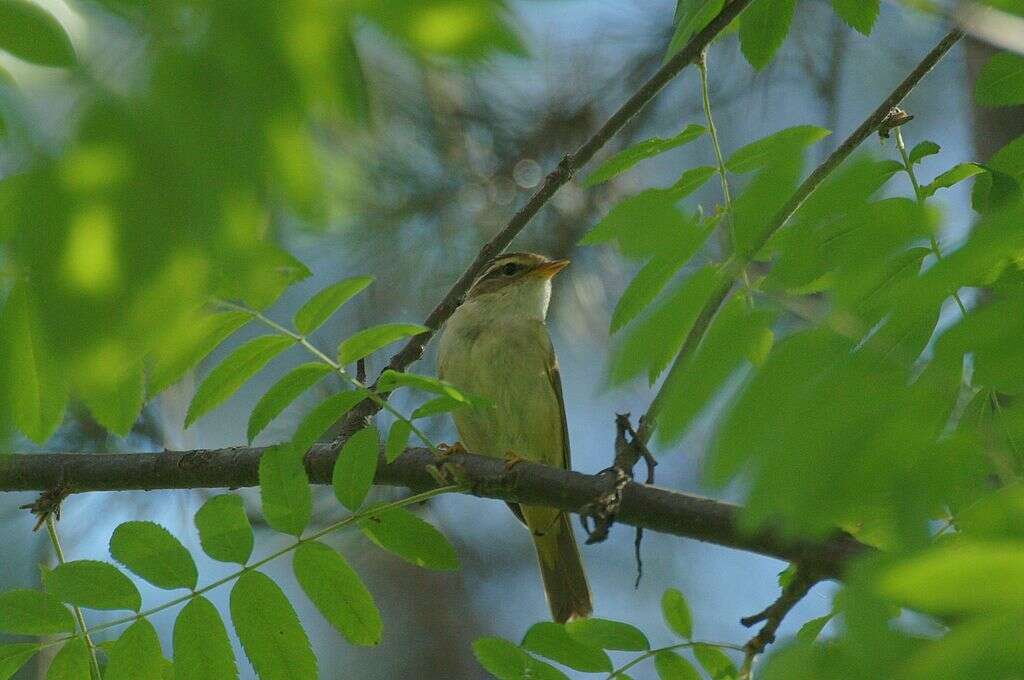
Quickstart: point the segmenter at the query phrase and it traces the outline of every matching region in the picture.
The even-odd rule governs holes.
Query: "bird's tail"
[[[568,514],[559,512],[553,517],[550,509],[523,507],[524,514],[533,533],[545,590],[554,620],[560,623],[589,616],[592,611],[591,594]],[[546,522],[540,519],[546,514]]]

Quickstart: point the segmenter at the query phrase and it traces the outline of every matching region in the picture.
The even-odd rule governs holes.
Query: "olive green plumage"
[[[495,456],[513,456],[561,468],[571,468],[563,398],[557,360],[544,322],[551,293],[551,278],[568,263],[529,253],[511,253],[495,259],[472,286],[466,300],[447,322],[440,338],[438,371],[441,378],[470,393],[485,397],[493,404],[488,408],[460,409],[452,413],[462,442],[470,451]],[[558,510],[536,506],[521,506],[518,513],[533,534],[545,589],[554,620],[561,622],[590,615],[592,608],[589,588],[569,517]]]

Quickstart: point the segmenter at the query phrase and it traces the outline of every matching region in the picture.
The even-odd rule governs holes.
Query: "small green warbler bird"
[[[565,411],[558,364],[545,323],[551,292],[551,279],[568,264],[569,260],[552,260],[534,253],[509,253],[493,260],[470,288],[465,301],[445,324],[439,343],[439,377],[468,392],[491,400],[492,408],[466,408],[452,412],[462,442],[471,451],[497,456],[511,456],[566,469],[570,468],[570,455]],[[568,514],[549,507],[509,505],[532,532],[547,597],[554,621],[563,622],[588,616],[592,611],[590,591]]]

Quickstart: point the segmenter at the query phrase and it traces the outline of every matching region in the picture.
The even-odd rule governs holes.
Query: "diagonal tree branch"
[[[750,4],[752,0],[731,0],[707,26],[693,37],[685,47],[668,60],[587,140],[574,152],[566,155],[525,204],[513,216],[505,227],[482,247],[474,260],[425,319],[424,324],[430,331],[413,337],[389,362],[387,368],[401,372],[422,356],[425,346],[458,306],[472,283],[490,260],[505,249],[556,192],[581,168],[681,71],[696,60],[704,49]],[[365,419],[379,411],[380,406],[372,401],[366,400],[349,412],[341,429],[341,436],[345,436],[362,427]]]
[[[264,448],[233,447],[228,449],[149,453],[80,454],[72,453],[36,454],[10,454],[0,456],[0,491],[42,491],[60,486],[74,493],[93,491],[249,487],[258,485],[258,464]],[[624,486],[616,521],[654,531],[703,541],[795,562],[823,577],[840,579],[849,561],[874,550],[841,531],[819,542],[788,538],[770,528],[753,533],[741,531],[738,521],[739,506],[670,490],[629,482]],[[554,507],[575,513],[614,488],[615,481],[606,475],[589,475],[523,461],[508,469],[504,459],[455,452],[437,459],[428,449],[410,448],[393,462],[379,467],[376,484],[407,487],[419,493],[453,481],[463,484],[476,496]],[[315,445],[305,459],[311,482],[330,485],[334,463],[340,444]]]

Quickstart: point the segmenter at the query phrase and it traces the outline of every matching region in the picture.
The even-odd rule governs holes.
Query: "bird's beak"
[[[570,264],[570,260],[566,259],[561,259],[557,260],[553,260],[540,265],[535,268],[534,273],[544,278],[548,279],[552,278],[563,269]]]

